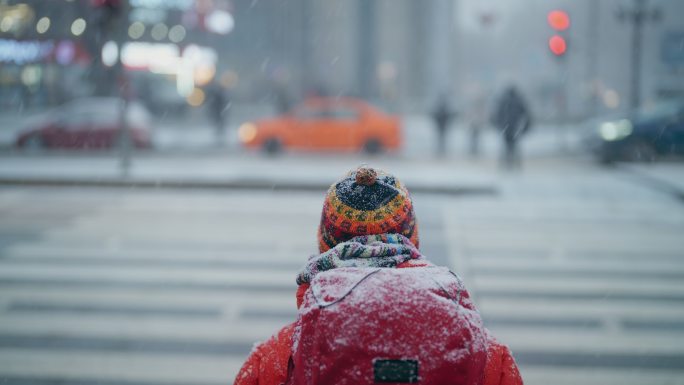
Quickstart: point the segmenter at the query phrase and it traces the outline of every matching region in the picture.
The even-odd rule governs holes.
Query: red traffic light
[[[555,35],[550,38],[548,43],[550,51],[556,56],[560,56],[564,55],[567,49],[567,44],[566,40],[562,37],[558,35]]]
[[[561,31],[568,29],[570,25],[570,19],[568,15],[565,11],[555,10],[548,13],[547,20],[549,24],[554,30]]]

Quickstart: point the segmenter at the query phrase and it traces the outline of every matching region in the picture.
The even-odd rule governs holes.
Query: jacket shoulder
[[[509,348],[505,345],[501,343],[488,332],[488,339],[487,360],[485,369],[483,385],[523,385],[523,381],[516,363]]]
[[[285,382],[287,375],[288,363],[291,352],[291,346],[292,336],[294,332],[294,322],[284,327],[266,341],[256,345],[239,371],[233,385],[278,385]]]

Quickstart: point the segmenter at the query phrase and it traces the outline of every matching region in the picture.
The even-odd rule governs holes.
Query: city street
[[[229,384],[255,342],[265,339],[296,316],[294,277],[309,254],[316,252],[315,234],[323,198],[322,191],[270,191],[266,190],[3,186],[0,195],[0,382],[9,384],[200,385]],[[472,165],[424,160],[411,170],[394,158],[379,163],[409,180],[421,170],[433,179],[449,180],[448,169],[460,170],[464,182],[495,182],[495,193],[465,195],[414,193],[423,253],[436,263],[448,265],[464,278],[488,326],[501,341],[511,346],[527,384],[684,384],[684,238],[684,206],[679,199],[622,170],[602,168],[583,158],[531,158],[523,172],[506,174],[496,170],[494,161]],[[277,161],[284,173],[297,168],[299,175],[320,176],[325,165],[343,165],[346,160],[286,159]],[[340,176],[336,168],[328,177],[331,181]],[[406,185],[422,182],[418,175]]]
[[[684,22],[684,1],[458,0],[245,1],[231,0],[0,0],[0,385],[246,385],[399,383],[481,385],[684,385]],[[386,271],[349,285],[333,271],[330,286],[318,285],[315,274],[342,266],[415,267],[405,261],[421,256],[460,275],[482,317],[483,325],[455,284],[418,270]],[[298,319],[297,282],[315,282],[309,294],[329,302],[330,314],[315,308],[271,345],[261,343]],[[322,221],[321,239],[335,250],[319,256],[318,226]],[[236,381],[236,375],[254,348],[258,351]],[[382,280],[385,275],[413,277],[405,281]]]

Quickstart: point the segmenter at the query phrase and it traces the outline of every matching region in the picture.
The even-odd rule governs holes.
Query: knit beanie
[[[321,253],[326,251],[338,244],[360,235],[395,233],[405,236],[418,248],[418,233],[412,201],[406,188],[400,183],[398,179],[383,171],[363,166],[355,170],[351,171],[342,179],[331,186],[326,195],[323,207],[318,233],[319,249]]]

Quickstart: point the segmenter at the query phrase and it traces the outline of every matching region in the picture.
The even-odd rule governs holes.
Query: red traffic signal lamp
[[[569,16],[566,11],[559,10],[555,10],[548,13],[547,18],[548,23],[554,30],[558,31],[562,31],[567,30],[570,26],[570,20]]]
[[[548,45],[551,52],[556,56],[562,56],[566,53],[567,49],[567,44],[566,39],[561,36],[557,35],[553,35],[548,41]]]
[[[556,31],[548,40],[548,47],[551,53],[556,57],[561,58],[566,54],[568,46],[567,38],[565,32],[570,26],[570,18],[567,12],[560,10],[552,10],[547,15],[547,22],[552,29]]]

